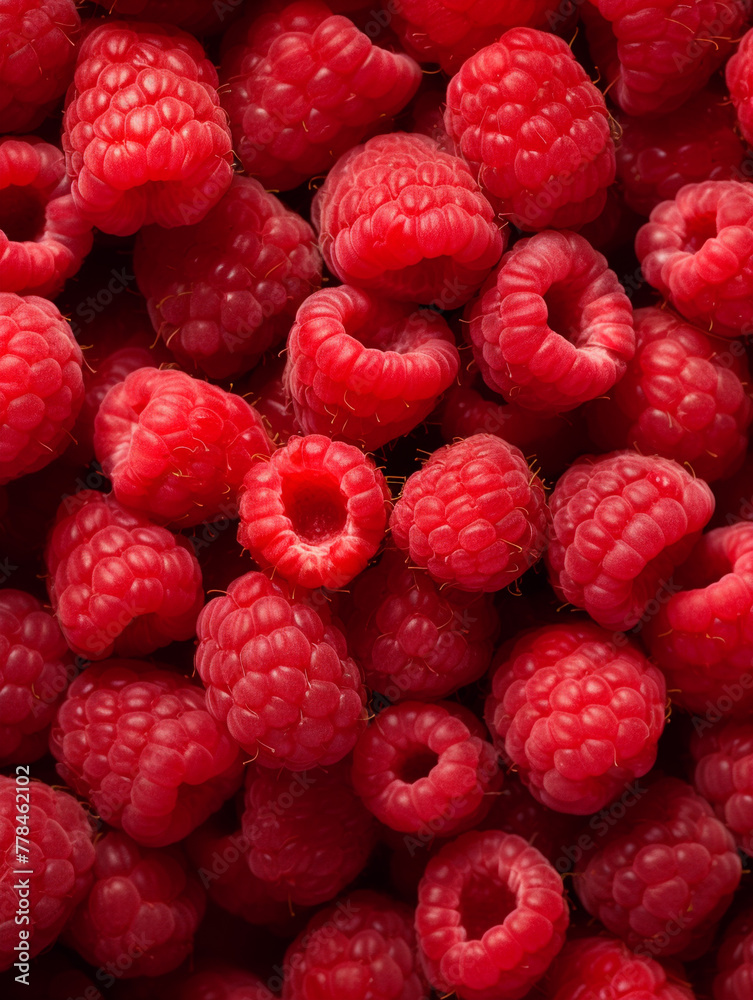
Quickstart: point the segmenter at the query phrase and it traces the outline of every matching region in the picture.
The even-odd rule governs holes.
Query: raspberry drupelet
[[[319,235],[325,263],[341,281],[395,299],[452,309],[469,301],[504,251],[508,237],[506,228],[498,229],[495,213],[464,161],[444,151],[431,139],[422,135],[394,133],[373,138],[361,146],[356,146],[338,160],[312,202],[312,221]]]
[[[275,448],[258,413],[241,397],[178,370],[146,368],[131,373],[109,391],[101,403],[95,422],[94,444],[96,455],[113,486],[113,492],[118,501],[156,521],[187,527],[222,516],[235,516],[242,481],[254,457],[269,456]]]
[[[409,477],[393,511],[390,524],[394,541],[419,567],[426,568],[435,581],[472,592],[497,591],[512,583],[540,558],[544,548],[549,516],[543,486],[537,475],[531,473],[521,452],[501,439],[489,434],[478,434],[435,451],[422,468]]]
[[[337,159],[373,131],[380,130],[411,100],[421,82],[421,70],[411,57],[378,46],[347,17],[332,14],[329,8],[318,0],[300,0],[287,4],[269,4],[253,12],[227,35],[221,69],[223,106],[229,115],[235,149],[246,173],[279,190],[292,189],[316,174],[325,174]]]
[[[216,72],[197,39],[174,27],[109,20],[89,33],[80,50],[73,84],[68,93],[64,118],[63,141],[74,201],[89,221],[105,232],[121,236],[129,235],[152,222],[168,228],[198,223],[226,192],[232,180],[232,157],[230,133],[215,89],[218,83]]]
[[[238,539],[262,568],[272,568],[292,584],[312,589],[322,587],[338,590],[346,586],[361,572],[376,553],[385,535],[390,504],[390,493],[383,475],[371,459],[355,446],[320,435],[293,436],[266,461],[255,461],[245,476],[240,504]]]
[[[442,848],[429,862],[420,884],[415,923],[423,967],[431,984],[442,994],[455,992],[461,1000],[520,1000],[541,978],[564,943],[569,918],[561,878],[544,856],[521,837],[496,831],[466,833]]]
[[[589,849],[578,864],[573,884],[582,905],[640,956],[657,958],[687,952],[695,956],[708,945],[715,925],[729,905],[741,877],[741,863],[731,834],[714,815],[711,806],[686,784],[674,778],[658,778],[624,817]]]
[[[607,259],[576,233],[546,231],[520,241],[505,255],[465,313],[469,323],[467,329],[476,362],[487,384],[517,406],[546,415],[557,415],[605,393],[622,378],[636,348],[632,306],[615,273],[607,267]]]
[[[558,481],[550,499],[552,531],[546,555],[550,578],[556,592],[578,608],[583,608],[600,626],[627,631],[640,621],[648,605],[663,595],[676,567],[686,559],[713,512],[715,503],[709,486],[672,460],[623,451],[599,457],[587,456],[575,462]]]
[[[331,621],[326,603],[299,593],[293,598],[283,582],[272,581],[261,572],[251,572],[231,583],[226,594],[206,604],[198,619],[199,644],[194,665],[207,689],[207,704],[214,717],[226,724],[233,738],[262,766],[295,770],[334,764],[349,753],[366,721],[366,696],[358,666],[348,655],[344,635]]]
[[[134,267],[139,286],[147,299],[152,323],[184,370],[197,370],[219,380],[248,370],[254,366],[264,352],[273,347],[287,334],[298,307],[309,294],[321,285],[322,263],[311,226],[253,179],[236,175],[228,192],[198,225],[169,230],[154,225],[140,231],[135,250]]]
[[[732,104],[737,115],[737,121],[743,137],[749,145],[753,142],[753,107],[750,80],[751,69],[753,58],[753,29],[745,34],[736,50],[727,63],[725,70],[726,81]]]
[[[317,433],[347,440],[371,451],[408,433],[429,415],[441,394],[450,387],[458,374],[459,358],[450,328],[439,314],[400,302],[392,302],[354,287],[346,285],[314,293],[301,306],[289,334],[285,381],[299,424],[306,433]]]
[[[721,941],[716,960],[716,975],[713,981],[713,1000],[746,1000],[750,995],[753,978],[753,909],[747,907],[727,929]]]
[[[704,332],[666,309],[650,307],[635,312],[636,356],[628,363],[626,373],[607,398],[593,400],[588,409],[588,423],[590,439],[605,451],[632,447],[642,454],[658,454],[691,468],[695,474],[709,482],[732,473],[742,463],[748,444],[749,427],[753,418],[753,401],[750,394],[750,374],[745,354],[728,352]]]
[[[605,206],[607,189],[615,177],[615,152],[605,100],[562,38],[535,29],[520,27],[509,31],[465,61],[448,85],[445,124],[448,134],[501,214],[522,230],[534,231],[550,228],[576,228],[596,218]]]
[[[122,507],[112,496],[88,490],[64,498],[49,536],[45,556],[48,573],[48,593],[62,632],[71,649],[97,661],[112,655],[143,656],[171,642],[189,639],[194,635],[197,615],[203,604],[200,567],[187,540],[151,523],[145,516]]]
[[[738,845],[749,856],[753,855],[753,726],[747,718],[743,720],[730,719],[719,724],[706,720],[695,720],[696,730],[689,746],[695,762],[693,781],[697,790],[714,808],[717,816],[732,832]]]

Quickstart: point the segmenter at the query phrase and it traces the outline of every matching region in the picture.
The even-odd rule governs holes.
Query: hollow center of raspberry
[[[24,242],[37,240],[43,232],[45,217],[44,209],[34,192],[24,187],[11,186],[0,190],[0,227],[10,242]]]
[[[320,544],[341,533],[347,520],[347,511],[345,499],[336,484],[331,482],[308,478],[287,479],[283,487],[282,498],[286,513],[292,524],[294,532],[303,540],[313,544]]]
[[[502,924],[507,915],[516,909],[516,895],[506,886],[501,886],[479,876],[474,876],[463,888],[459,904],[461,923],[466,930],[467,940],[480,940],[486,931]]]
[[[577,347],[582,332],[580,320],[580,312],[574,299],[572,287],[563,282],[552,286],[543,296],[548,312],[548,324],[550,329]]]
[[[718,234],[715,214],[700,216],[689,221],[687,225],[685,238],[683,242],[683,250],[691,253],[695,253],[703,247],[707,240],[715,238]]]
[[[400,779],[406,783],[411,784],[422,778],[427,777],[432,769],[438,762],[438,757],[436,753],[427,749],[418,750],[406,758],[399,769],[398,775]]]

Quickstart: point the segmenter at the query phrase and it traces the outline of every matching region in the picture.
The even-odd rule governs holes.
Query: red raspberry
[[[711,807],[686,784],[672,777],[657,780],[618,825],[613,827],[580,861],[573,884],[584,907],[640,956],[655,958],[694,949],[694,955],[728,906],[741,878],[741,864],[730,833],[714,816]]]
[[[753,654],[753,523],[743,522],[728,527],[718,528],[703,535],[674,576],[674,592],[647,624],[646,641],[653,657],[665,673],[672,700],[689,711],[705,714],[712,703],[729,695],[730,684],[736,691],[741,681],[746,682],[745,688],[740,689],[729,711],[738,716],[748,716],[753,705],[753,689],[749,680]]]
[[[480,678],[489,666],[493,645],[499,630],[499,620],[490,596],[471,594],[451,588],[441,588],[425,571],[407,566],[402,553],[389,548],[377,564],[364,572],[356,580],[344,611],[349,648],[364,671],[368,687],[390,703],[410,698],[429,701],[444,697]]]
[[[38,126],[63,94],[73,75],[81,26],[75,0],[0,0],[0,133],[30,130]]]
[[[93,885],[85,901],[77,910],[66,931],[65,940],[92,966],[116,969],[119,977],[128,979],[139,976],[159,976],[176,969],[193,950],[193,937],[205,911],[205,895],[182,850],[178,848],[155,850],[145,849],[123,833],[108,830],[97,843]],[[126,967],[117,962],[125,956],[131,959]]]
[[[9,970],[19,959],[19,927],[29,932],[28,942],[30,955],[35,956],[52,944],[69,919],[75,907],[85,895],[92,878],[91,870],[94,863],[93,830],[87,813],[72,796],[38,781],[26,782],[26,768],[21,768],[13,778],[0,774],[0,971]],[[15,873],[19,870],[30,871],[28,886],[28,911],[24,905],[17,885],[21,876]],[[29,915],[30,923],[27,927],[15,923],[16,913]],[[17,841],[17,836],[27,838],[24,842]]]
[[[361,572],[378,550],[386,532],[390,493],[382,473],[370,458],[353,445],[314,434],[304,437],[292,437],[266,461],[256,461],[246,474],[240,505],[241,521],[237,538],[262,568],[271,567],[292,584],[310,588],[325,587],[336,590],[345,586]]]
[[[285,445],[291,436],[303,433],[294,413],[292,402],[284,387],[284,370],[286,362],[284,355],[278,356],[274,353],[265,356],[244,381],[235,384],[234,389],[250,403],[263,419],[270,437],[280,445]]]
[[[304,770],[318,764],[328,766],[342,759],[352,748],[365,722],[365,693],[358,667],[348,655],[342,632],[331,623],[326,606],[301,596],[292,598],[284,584],[273,582],[260,572],[251,572],[231,583],[226,594],[207,603],[198,620],[199,644],[194,665],[207,688],[207,705],[214,716],[225,724],[237,742],[263,766]]]
[[[628,645],[616,646],[610,633],[588,622],[540,627],[523,634],[512,646],[504,647],[492,678],[492,688],[486,706],[486,722],[507,762],[516,769],[535,797],[548,807],[562,812],[584,815],[593,814],[611,802],[630,781],[647,773],[653,767],[665,720],[666,691],[663,676],[638,649]]]
[[[737,121],[743,137],[750,145],[753,141],[753,105],[750,100],[753,96],[750,85],[751,63],[753,56],[753,29],[744,35],[736,51],[727,63],[725,72],[727,85],[732,103],[737,114]]]
[[[111,660],[89,667],[70,686],[51,733],[50,748],[58,763],[57,771],[68,784],[89,801],[107,823],[122,830],[143,846],[159,847],[181,840],[213,813],[237,789],[241,781],[241,764],[237,745],[213,719],[206,707],[206,692],[176,672],[133,660]]]
[[[34,761],[47,751],[47,732],[63,693],[75,671],[68,648],[57,623],[36,598],[20,590],[5,588],[0,591],[0,760],[2,764]]]
[[[741,463],[748,444],[748,430],[753,417],[753,403],[749,394],[750,375],[744,353],[737,357],[719,350],[719,343],[668,310],[652,307],[639,310],[635,313],[636,357],[628,364],[626,373],[607,398],[595,400],[589,408],[589,430],[592,440],[606,451],[633,447],[642,454],[658,454],[691,467],[694,473],[709,482],[733,471]]]
[[[283,965],[285,972],[282,1000],[321,1000],[336,997],[351,1000],[425,1000],[428,991],[415,954],[415,936],[410,908],[376,892],[360,891],[351,894],[333,906],[321,911],[311,920],[303,933],[288,948]]]
[[[37,296],[21,297],[12,293],[0,293],[0,484],[43,468],[61,453],[70,441],[69,434],[83,401],[82,353],[71,332],[54,304]]]
[[[314,293],[301,305],[289,335],[285,381],[298,421],[305,432],[343,438],[370,451],[407,434],[424,420],[434,408],[438,398],[456,379],[460,360],[451,331],[442,317],[431,310],[422,310],[405,303],[395,303],[347,285]]]
[[[252,14],[228,34],[222,64],[222,103],[230,118],[234,147],[246,172],[279,189],[291,189],[315,175],[326,173],[336,159],[399,112],[413,98],[421,80],[420,68],[410,57],[377,46],[347,18],[332,14],[327,6],[317,0],[301,0],[287,5],[269,4]]]
[[[647,457],[628,450],[596,458],[589,455],[575,462],[558,481],[550,500],[553,529],[546,556],[552,585],[565,600],[586,611],[600,626],[622,630],[631,629],[641,618],[650,602],[656,600],[677,566],[685,560],[714,510],[713,496],[705,481],[695,479],[675,462],[655,456]]]
[[[178,524],[183,527],[208,521],[237,509],[237,495],[253,457],[270,455],[274,447],[258,414],[243,398],[180,371],[142,368],[115,385],[101,403],[95,422],[94,449],[106,475],[112,480],[114,494],[118,501],[161,522]]]
[[[733,833],[738,844],[749,856],[753,854],[753,727],[748,718],[742,721],[730,720],[719,726],[708,720],[694,720],[696,731],[690,745],[695,764],[694,783],[697,790],[714,808],[717,815]]]
[[[673,201],[662,202],[651,213],[650,220],[639,231],[636,238],[636,250],[646,281],[661,292],[685,318],[704,327],[717,337],[734,337],[753,330],[753,185],[736,181],[707,181],[682,187]]]
[[[197,39],[172,27],[111,20],[91,31],[81,47],[74,82],[68,94],[64,121],[63,142],[76,205],[100,230],[117,235],[128,235],[154,222],[167,228],[198,223],[226,191],[232,180],[231,137],[216,94],[217,74]]]
[[[555,35],[523,27],[510,30],[464,62],[448,86],[445,125],[449,135],[503,215],[521,229],[576,228],[598,216],[604,207],[607,189],[615,178],[615,153],[605,101],[563,39]]]
[[[246,784],[245,809],[242,819],[243,834],[249,845],[247,859],[251,873],[263,881],[274,898],[305,906],[317,905],[332,899],[362,871],[376,842],[377,824],[354,792],[349,775],[349,763],[344,761],[326,769],[317,769],[293,775],[288,771],[248,770]]]
[[[423,467],[408,479],[393,512],[390,524],[396,545],[410,554],[412,562],[426,569],[437,582],[469,591],[497,591],[512,583],[541,557],[549,518],[543,486],[537,475],[531,473],[520,450],[491,434],[479,434],[436,450]]]
[[[192,969],[189,976],[183,983],[177,996],[170,1000],[274,1000],[274,996],[257,976],[244,970],[218,966],[198,972]]]
[[[456,992],[463,1000],[519,1000],[542,977],[563,944],[569,916],[560,877],[543,855],[520,837],[495,831],[467,833],[443,847],[427,866],[419,887],[419,900],[415,921],[422,962],[431,984],[442,993]]]
[[[713,983],[713,1000],[748,1000],[753,982],[753,909],[749,908],[739,915],[727,930],[721,943],[716,960],[716,977]]]
[[[321,285],[322,262],[311,227],[253,179],[236,175],[229,190],[198,225],[169,230],[154,225],[141,231],[135,247],[134,267],[139,287],[147,298],[153,325],[182,366],[189,371],[197,367],[212,378],[223,378],[251,369],[265,351],[277,344],[287,333],[299,305],[313,289]]]
[[[114,654],[126,656],[147,654],[171,642],[193,637],[197,615],[203,604],[200,569],[187,540],[153,524],[140,514],[126,509],[111,496],[87,489],[63,500],[49,538],[45,555],[50,599],[69,647],[97,661]]]
[[[507,241],[507,231],[497,229],[494,211],[463,161],[443,151],[427,136],[396,133],[374,137],[362,146],[354,147],[336,163],[312,203],[312,220],[318,232],[326,264],[340,280],[393,298],[451,309],[468,302],[501,256]]]
[[[608,391],[623,375],[635,349],[632,306],[615,273],[608,268],[606,258],[592,248],[586,240],[576,234],[551,231],[520,241],[505,255],[465,314],[475,359],[487,384],[516,405],[549,415],[569,410]]]

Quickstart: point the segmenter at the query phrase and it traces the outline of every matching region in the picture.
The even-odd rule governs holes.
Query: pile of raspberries
[[[753,0],[0,0],[0,973],[11,992],[41,1000],[753,1000]]]

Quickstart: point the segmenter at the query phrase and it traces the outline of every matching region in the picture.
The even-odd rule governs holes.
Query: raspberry
[[[716,977],[713,983],[713,1000],[747,1000],[753,981],[753,909],[748,908],[739,916],[727,930],[718,951],[716,965]]]
[[[346,17],[331,14],[329,8],[316,0],[303,0],[286,6],[271,4],[254,13],[230,33],[222,63],[223,94],[221,99],[230,119],[234,145],[245,171],[267,185],[283,190],[293,188],[316,174],[325,174],[340,156],[399,112],[413,98],[421,80],[421,70],[409,56],[378,47]]]
[[[194,665],[207,689],[207,704],[213,715],[227,726],[232,736],[260,765],[303,770],[316,765],[328,766],[342,759],[351,750],[365,722],[365,693],[358,667],[348,655],[342,632],[332,624],[325,606],[302,596],[292,598],[284,584],[270,581],[263,573],[251,572],[231,583],[226,594],[208,602],[198,619],[199,644]]]
[[[737,695],[728,710],[738,716],[747,716],[753,706],[753,691],[748,681],[753,660],[753,523],[743,522],[731,526],[715,529],[703,535],[674,576],[674,592],[647,624],[646,641],[653,657],[665,674],[672,701],[690,711],[706,714],[712,702],[729,695],[730,685]],[[738,690],[741,680],[746,686]]]
[[[686,470],[671,460],[624,451],[600,457],[587,456],[575,462],[559,480],[550,499],[553,528],[546,556],[552,586],[565,600],[586,611],[600,626],[626,631],[634,626],[664,591],[676,567],[686,559],[714,508],[713,494],[705,482],[693,478]]]
[[[114,496],[122,503],[164,523],[178,523],[182,528],[237,511],[237,495],[253,457],[270,455],[274,447],[258,414],[242,398],[180,371],[143,368],[130,374],[109,391],[96,414],[94,449],[106,475],[112,480]]]
[[[74,201],[83,214],[107,234],[130,235],[146,224],[156,223],[167,228],[198,223],[225,193],[232,180],[231,138],[215,89],[218,83],[216,72],[197,39],[172,27],[110,20],[89,33],[80,50],[73,86],[67,95],[63,137]]]
[[[207,712],[205,691],[176,672],[139,661],[113,660],[87,668],[70,686],[51,733],[50,745],[60,776],[81,795],[87,798],[102,818],[146,847],[159,847],[181,840],[213,813],[234,792],[241,782],[241,764],[237,745]]]
[[[507,242],[507,231],[497,229],[494,212],[463,160],[443,151],[427,136],[395,133],[376,137],[352,149],[337,161],[312,203],[312,221],[318,232],[326,265],[342,281],[396,299],[451,309],[468,302],[500,257]]]
[[[282,1000],[321,1000],[335,996],[352,1000],[425,1000],[427,989],[415,955],[415,939],[410,908],[373,891],[354,892],[334,906],[321,911],[313,917],[302,934],[288,948],[283,965],[285,972]]]
[[[734,337],[753,330],[753,277],[750,272],[753,255],[753,184],[719,180],[685,185],[672,201],[663,202],[651,212],[650,220],[639,231],[636,238],[636,250],[646,281],[661,292],[684,317],[719,337]]]
[[[274,1000],[273,995],[258,977],[244,970],[215,966],[215,967],[196,972],[193,968],[174,1000]]]
[[[606,190],[615,178],[615,153],[605,101],[562,38],[530,28],[513,28],[464,62],[448,86],[445,124],[448,134],[500,211],[520,229],[576,228],[596,218],[605,206]]]
[[[408,479],[391,517],[392,535],[398,547],[408,552],[413,563],[426,569],[438,583],[452,585],[467,591],[497,591],[513,582],[538,560],[542,553],[548,522],[548,511],[542,483],[536,475],[532,475],[520,450],[491,434],[479,434],[436,450],[422,468]]]
[[[616,648],[611,634],[589,622],[546,626],[524,633],[512,646],[504,647],[499,657],[486,707],[487,724],[507,762],[516,769],[535,797],[548,807],[562,812],[584,815],[593,814],[611,802],[630,781],[647,773],[655,762],[659,737],[664,729],[666,693],[663,676],[638,649],[626,644]]]
[[[592,440],[606,451],[633,447],[642,454],[658,454],[691,467],[695,474],[709,482],[732,472],[742,462],[748,443],[748,429],[753,418],[753,403],[749,394],[750,373],[744,356],[719,351],[719,343],[667,310],[651,307],[635,313],[636,357],[628,364],[626,373],[607,398],[595,400],[589,408],[589,430]]]
[[[355,789],[371,812],[390,829],[415,834],[428,830],[439,836],[449,836],[473,826],[488,810],[491,804],[490,793],[498,788],[502,781],[494,750],[482,725],[469,710],[449,702],[431,705],[413,701],[385,708],[360,737],[354,750],[352,775]]]
[[[344,587],[362,571],[377,551],[385,535],[390,494],[382,473],[370,458],[353,445],[314,434],[304,437],[291,437],[286,446],[275,451],[268,461],[256,461],[246,474],[240,505],[241,521],[237,538],[262,568],[271,567],[289,582],[308,588],[327,587],[335,590]]]
[[[68,649],[56,621],[33,595],[15,589],[5,588],[0,591],[0,760],[2,764],[33,761],[44,755],[47,749],[47,731],[74,669]]]
[[[376,841],[377,825],[354,791],[349,776],[349,764],[344,761],[326,769],[317,769],[294,775],[286,771],[248,770],[246,784],[245,809],[242,819],[243,836],[249,845],[247,860],[251,872],[263,881],[274,898],[305,906],[316,905],[332,899],[363,870]]]
[[[286,362],[284,356],[279,357],[274,354],[266,356],[242,382],[233,388],[250,403],[263,419],[270,437],[280,445],[284,445],[292,435],[303,434],[296,418],[291,400],[284,387],[284,370]]]
[[[367,686],[388,703],[414,698],[425,701],[442,698],[479,679],[489,667],[493,645],[499,630],[499,620],[490,595],[470,594],[450,588],[440,588],[426,572],[406,565],[403,553],[388,548],[377,564],[357,577],[344,614],[349,648],[364,670]]]
[[[743,137],[749,145],[753,140],[753,105],[751,101],[750,75],[753,56],[753,30],[749,30],[743,37],[737,49],[727,63],[725,71],[726,81],[733,107],[737,115],[737,121]]]
[[[108,830],[97,843],[93,885],[86,899],[76,912],[67,929],[65,939],[88,963],[95,967],[116,968],[120,977],[158,976],[176,969],[192,951],[194,934],[204,914],[205,895],[182,850],[176,848],[156,850],[144,849],[123,833]],[[125,969],[117,962],[127,955],[131,960]]]
[[[458,372],[459,360],[452,333],[444,319],[433,311],[417,309],[406,303],[395,303],[347,285],[314,293],[301,305],[289,335],[285,384],[303,431],[343,438],[370,451],[406,434],[424,420],[435,407],[438,397],[452,384]]]
[[[265,351],[277,344],[288,332],[296,310],[312,289],[320,287],[322,264],[311,227],[253,179],[236,175],[229,190],[198,225],[170,230],[152,226],[140,231],[133,263],[140,289],[147,298],[153,325],[182,366],[188,370],[198,368],[212,378],[224,378],[251,369]]]
[[[619,936],[641,957],[660,957],[694,949],[694,954],[728,906],[741,877],[741,865],[731,835],[714,816],[711,807],[686,784],[672,777],[656,780],[626,816],[583,856],[572,883],[584,907],[613,933]]]
[[[569,916],[560,877],[542,854],[520,837],[495,831],[466,833],[444,847],[430,861],[419,886],[419,900],[415,920],[422,963],[432,985],[443,994],[455,991],[462,1000],[519,1000],[542,977],[563,944]]]
[[[690,745],[695,764],[693,781],[698,792],[713,806],[717,816],[732,832],[739,846],[750,856],[753,852],[753,728],[747,718],[741,721],[731,720],[716,726],[711,722],[696,722],[696,731]]]
[[[573,233],[544,232],[518,242],[503,258],[467,311],[468,331],[476,361],[487,384],[516,405],[548,415],[570,410],[607,391],[622,377],[635,349],[632,306],[615,273],[607,267],[607,260],[584,239]]]
[[[24,131],[36,128],[64,93],[73,75],[81,26],[75,0],[1,0],[0,7],[2,22],[0,29],[0,133]]]
[[[0,485],[42,468],[63,452],[70,440],[69,434],[83,401],[82,353],[65,321],[52,303],[37,296],[21,297],[12,293],[0,293]]]
[[[63,500],[46,546],[49,597],[69,647],[97,661],[111,655],[134,656],[145,655],[173,641],[190,639],[194,634],[196,618],[203,603],[200,569],[187,540],[153,524],[137,512],[125,509],[113,498],[88,489]]]
[[[28,931],[29,954],[33,957],[52,944],[69,919],[75,907],[85,895],[92,878],[91,870],[94,863],[93,830],[86,812],[72,796],[38,781],[24,782],[26,768],[22,768],[14,778],[0,774],[0,970],[9,970],[19,959],[19,927]],[[28,877],[28,909],[21,907],[19,867],[32,872]],[[22,825],[19,835],[26,838],[22,843],[16,840],[19,812],[25,806],[30,807],[23,814],[27,819],[27,833]],[[15,924],[16,913],[29,915],[30,924]]]

